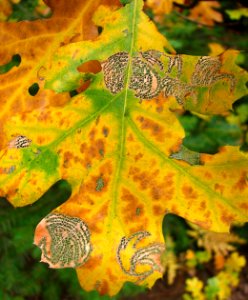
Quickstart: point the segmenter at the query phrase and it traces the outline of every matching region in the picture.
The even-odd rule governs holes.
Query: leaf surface
[[[10,71],[0,75],[0,105],[1,109],[0,116],[1,123],[0,128],[8,118],[14,114],[30,111],[37,108],[41,109],[48,105],[62,105],[70,99],[68,93],[57,95],[52,91],[42,89],[44,82],[43,73],[46,68],[46,62],[50,60],[56,50],[62,45],[73,41],[97,37],[97,29],[91,21],[91,17],[95,9],[102,1],[98,0],[94,1],[88,0],[86,1],[74,0],[74,6],[67,1],[60,1],[60,5],[56,5],[57,1],[51,0],[46,0],[47,4],[52,8],[53,14],[51,18],[29,22],[30,21],[24,21],[16,23],[10,22],[0,23],[0,41],[1,45],[0,54],[0,66],[9,63],[14,55],[19,55],[21,59],[20,65],[11,69]],[[38,88],[35,99],[30,91],[35,83]],[[7,145],[3,139],[0,143],[0,148]]]
[[[206,2],[202,1],[204,2],[199,2],[197,6],[190,10],[190,14],[189,17],[193,20],[199,22],[204,25],[210,26],[214,26],[215,22],[222,22],[223,18],[221,14],[216,10],[214,9],[218,9],[220,7],[220,3],[218,1],[214,1]]]
[[[154,281],[164,272],[159,259],[164,250],[162,223],[164,215],[169,212],[177,214],[205,228],[217,231],[228,231],[231,223],[248,221],[247,193],[247,175],[248,161],[247,156],[234,147],[227,147],[215,155],[200,155],[200,165],[191,166],[184,161],[173,159],[172,153],[179,153],[184,132],[171,107],[180,105],[160,95],[168,86],[163,85],[169,80],[185,88],[185,93],[180,94],[177,85],[172,94],[168,89],[167,96],[174,95],[180,103],[205,111],[201,101],[197,102],[190,92],[193,87],[196,93],[206,95],[209,87],[202,88],[199,83],[192,87],[192,71],[188,70],[187,64],[195,66],[200,61],[199,57],[169,55],[163,51],[171,47],[142,11],[142,1],[136,0],[119,10],[101,6],[94,16],[95,23],[103,28],[103,32],[96,40],[71,43],[59,49],[46,67],[44,74],[47,89],[52,89],[58,92],[66,92],[80,87],[85,80],[91,80],[90,86],[82,93],[74,97],[62,107],[47,106],[44,110],[36,109],[30,112],[16,114],[4,125],[5,139],[10,143],[1,153],[0,195],[7,197],[14,206],[22,206],[33,203],[53,184],[60,179],[68,180],[72,188],[72,195],[68,200],[40,222],[36,229],[35,242],[42,250],[42,260],[54,268],[69,267],[77,268],[78,277],[83,288],[87,290],[97,289],[100,293],[113,295],[118,292],[125,280],[152,287]],[[234,95],[244,94],[244,79],[239,68],[230,66],[237,71],[234,75],[220,79],[224,87],[229,86],[230,78],[235,80]],[[85,62],[100,61],[103,70],[95,75],[82,73],[78,69]],[[185,82],[178,82],[177,74],[181,68],[181,61],[185,62],[181,75]],[[226,58],[222,57],[223,61],[230,59],[230,53],[226,52]],[[222,109],[220,103],[212,108]],[[218,86],[213,93],[223,90]]]

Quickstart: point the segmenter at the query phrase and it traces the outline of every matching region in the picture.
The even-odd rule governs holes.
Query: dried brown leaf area
[[[165,248],[161,226],[164,215],[168,212],[175,213],[205,228],[217,231],[228,231],[231,223],[248,221],[247,195],[247,176],[248,162],[247,155],[234,147],[225,147],[216,155],[198,155],[199,165],[190,165],[179,157],[184,132],[172,107],[185,108],[203,113],[224,112],[231,107],[232,103],[246,92],[245,84],[247,76],[244,71],[234,64],[236,51],[228,51],[217,57],[196,57],[164,53],[164,48],[171,48],[165,38],[159,34],[154,25],[142,11],[142,0],[135,0],[118,10],[116,6],[100,6],[93,16],[94,26],[102,27],[102,33],[91,40],[84,38],[82,27],[82,17],[93,11],[98,2],[86,1],[75,1],[75,6],[68,2],[48,2],[54,13],[53,18],[35,23],[21,23],[24,29],[19,32],[16,23],[10,31],[16,34],[16,42],[12,40],[14,35],[6,38],[7,44],[16,43],[19,55],[28,60],[1,77],[5,80],[15,72],[24,78],[17,90],[9,91],[8,103],[2,103],[6,112],[2,140],[4,146],[1,152],[0,193],[16,206],[23,206],[33,203],[51,186],[60,179],[67,180],[73,191],[68,200],[40,222],[35,231],[35,242],[42,250],[42,260],[54,268],[67,267],[76,268],[81,285],[87,290],[97,289],[101,293],[115,295],[126,280],[151,287],[163,272],[160,258]],[[31,98],[36,101],[31,110],[26,95],[30,85],[37,78],[46,84]],[[32,51],[39,51],[34,56],[36,68],[27,65]],[[81,92],[77,96],[68,98],[68,92],[76,89]],[[101,67],[88,72],[93,62]],[[60,16],[69,12],[68,23]],[[49,40],[53,45],[48,52],[46,46]],[[8,48],[1,48],[7,58]],[[89,81],[88,88],[81,88]],[[74,15],[80,10],[80,18]],[[18,109],[10,108],[15,104]],[[55,25],[49,27],[49,22]]]

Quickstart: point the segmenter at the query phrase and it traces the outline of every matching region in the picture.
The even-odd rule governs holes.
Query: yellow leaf
[[[248,17],[248,8],[242,7],[238,9],[228,10],[226,10],[226,13],[229,15],[230,19],[234,20],[238,20],[242,17],[245,16],[243,17]]]
[[[205,249],[210,253],[213,252],[217,255],[227,255],[231,250],[232,252],[235,248],[231,243],[243,244],[246,241],[233,234],[227,233],[223,233],[207,231],[193,224],[189,224],[194,230],[189,231],[188,234],[196,239],[199,247],[203,247]]]
[[[174,281],[176,277],[177,270],[179,269],[179,265],[177,261],[177,256],[176,258],[174,247],[174,243],[170,236],[167,236],[165,241],[166,245],[166,250],[162,257],[161,258],[163,268],[164,266],[164,271],[167,277],[167,280],[169,285],[173,284]]]
[[[1,7],[0,16],[0,21],[5,21],[9,17],[12,12],[12,6],[11,1],[7,0],[0,0],[0,9]]]
[[[217,22],[222,22],[223,18],[221,14],[217,11],[215,9],[220,7],[220,5],[218,1],[200,1],[197,6],[190,10],[190,14],[189,17],[193,20],[198,22],[201,24],[205,25],[212,26]]]
[[[215,43],[209,43],[208,45],[210,49],[209,55],[214,56],[216,56],[221,54],[226,51],[225,50],[225,49],[221,44]]]
[[[241,269],[245,266],[246,262],[246,260],[244,256],[240,256],[237,252],[233,252],[226,262],[225,267],[225,268],[230,270],[230,269],[234,272],[240,272]]]
[[[173,3],[177,3],[182,4],[186,1],[184,0],[147,0],[146,4],[147,6],[148,7],[152,9],[154,14],[158,16],[165,15],[163,14],[168,14],[172,11],[173,7]]]
[[[203,287],[203,282],[196,277],[194,277],[186,280],[186,291],[192,294],[193,298],[194,299],[201,300],[205,300],[205,299],[204,295],[202,291]]]

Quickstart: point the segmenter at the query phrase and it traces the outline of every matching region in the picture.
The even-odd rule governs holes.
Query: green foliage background
[[[0,199],[0,299],[7,300],[39,299],[52,300],[86,299],[84,300],[110,299],[106,296],[101,297],[95,292],[87,293],[81,289],[77,280],[75,271],[70,269],[58,270],[49,269],[46,264],[38,263],[40,258],[40,250],[33,245],[33,238],[34,230],[39,221],[53,209],[65,201],[70,195],[70,188],[66,182],[60,181],[55,185],[38,201],[32,206],[14,209],[5,199]],[[164,17],[164,25],[157,24],[161,33],[165,34],[177,52],[194,55],[205,55],[209,53],[208,43],[217,42],[228,48],[232,48],[242,50],[239,58],[239,62],[243,68],[248,68],[247,50],[248,38],[245,33],[248,23],[248,18],[243,17],[236,21],[230,20],[224,9],[236,9],[236,1],[220,1],[222,6],[220,10],[224,17],[224,22],[213,27],[201,26],[184,18],[187,14],[187,8],[179,14],[174,12]],[[210,153],[216,153],[219,147],[225,145],[240,145],[243,151],[248,151],[248,98],[242,98],[234,104],[234,110],[230,116],[215,116],[205,119],[187,112],[179,117],[186,132],[186,137],[183,144],[191,150]],[[175,252],[185,251],[190,244],[190,240],[187,236],[185,222],[180,218],[170,216],[164,222],[164,235],[168,233],[168,228],[172,228],[169,233],[174,237],[176,245]],[[38,0],[24,0],[17,4],[13,4],[13,12],[9,19],[10,21],[31,20],[39,17],[35,11]],[[112,299],[120,299],[144,291],[144,289],[127,283],[119,294]],[[13,66],[18,64],[18,57],[15,57],[11,63],[0,67],[0,73],[6,72]],[[242,237],[247,236],[247,226],[236,230]],[[153,13],[150,9],[146,13],[153,19]]]

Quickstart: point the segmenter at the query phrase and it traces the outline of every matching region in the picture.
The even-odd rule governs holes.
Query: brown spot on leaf
[[[94,128],[89,132],[88,136],[90,140],[94,140],[96,134],[96,130]]]
[[[45,144],[43,143],[47,140],[46,139],[44,136],[40,136],[40,134],[37,138],[37,143],[40,145]]]
[[[136,162],[142,158],[143,156],[143,154],[141,153],[137,153],[139,154],[135,155],[134,160],[135,158],[135,162]]]
[[[92,233],[95,234],[99,235],[103,234],[103,229],[101,225],[101,223],[95,223],[97,222],[93,219],[89,221],[88,220],[88,225]]]
[[[133,181],[139,183],[140,188],[143,190],[148,190],[151,196],[154,200],[158,200],[162,198],[167,200],[171,200],[173,196],[174,190],[173,186],[172,188],[173,181],[172,179],[174,175],[172,173],[168,173],[159,183],[158,176],[160,172],[157,168],[149,173],[144,171],[142,171],[136,167],[131,167],[129,170],[129,176],[130,174],[133,180]]]
[[[145,218],[141,224],[134,226],[130,228],[130,234],[134,234],[140,231],[144,231],[147,230],[148,222],[147,218]]]
[[[212,179],[212,174],[209,172],[205,172],[204,175],[207,179]]]
[[[231,213],[225,212],[223,210],[222,214],[221,219],[225,224],[230,225],[235,219],[234,215],[230,214]]]
[[[38,119],[38,121],[43,122],[41,121],[45,122],[49,122],[47,121],[51,120],[51,112],[49,111],[43,111],[39,114]]]
[[[107,274],[111,282],[115,282],[118,281],[118,277],[114,275],[111,269],[112,268],[107,268]]]
[[[206,208],[206,202],[205,201],[201,201],[200,206],[200,208],[203,212]]]
[[[184,185],[182,188],[182,191],[186,199],[196,199],[198,196],[196,192],[196,190],[195,192],[191,186]]]
[[[127,141],[132,142],[130,141],[134,141],[134,138],[132,134],[129,134],[127,138]]]
[[[224,191],[224,186],[220,184],[216,183],[218,184],[215,184],[214,189],[215,187],[215,190],[220,192],[222,195]]]
[[[83,155],[84,153],[84,166],[87,168],[88,165],[92,165],[92,163],[93,159],[100,160],[102,159],[105,152],[105,141],[102,139],[92,139],[89,141],[81,144],[80,149],[80,151]],[[93,132],[92,131],[92,136],[95,136]]]
[[[162,113],[163,111],[163,107],[162,106],[158,106],[156,109],[156,110],[158,113]]]
[[[121,200],[125,203],[125,206],[123,206],[122,213],[124,217],[125,222],[127,222],[127,224],[130,220],[134,220],[137,221],[137,219],[142,217],[142,221],[143,221],[144,211],[144,205],[141,203],[140,203],[138,198],[131,193],[128,189],[124,188],[122,190]]]
[[[204,217],[208,219],[209,218],[211,214],[210,211],[207,211],[204,215]]]
[[[73,163],[78,163],[78,162],[82,163],[82,161],[79,157],[72,155],[74,154],[69,151],[67,151],[64,153],[64,157],[63,160],[64,158],[63,166],[64,168],[68,168],[72,167],[72,163],[75,162]]]
[[[109,128],[105,126],[102,128],[102,134],[105,136],[103,137],[107,137],[109,134]]]
[[[137,117],[137,119],[141,124],[141,129],[144,130],[148,130],[151,134],[157,141],[163,142],[165,139],[165,135],[163,127],[157,123],[150,119],[146,118],[142,117],[144,116],[141,116]],[[169,133],[167,133],[168,138],[169,137]]]
[[[153,213],[156,215],[160,215],[158,216],[163,215],[165,214],[165,209],[162,207],[158,205],[154,205],[153,208]]]
[[[242,209],[248,210],[248,203],[242,203],[238,206]]]
[[[107,281],[103,279],[100,286],[98,290],[100,294],[100,295],[104,295],[108,294],[109,288],[108,283]]]
[[[172,186],[174,182],[173,181],[174,174],[171,172],[167,174],[164,178],[165,184],[167,187]]]
[[[63,167],[65,168],[69,168],[71,165],[71,161],[73,156],[71,152],[67,151],[64,153],[64,160]]]
[[[84,200],[88,198],[90,194],[100,197],[105,193],[107,192],[111,175],[112,175],[112,166],[110,161],[106,161],[100,168],[99,171],[99,175],[90,176],[82,185],[80,189],[80,193],[85,195],[84,196]]]
[[[245,172],[243,172],[240,177],[236,184],[234,185],[234,189],[238,189],[240,191],[244,191],[247,187],[247,180],[248,182],[247,173]]]
[[[93,270],[100,266],[102,261],[102,256],[96,256],[94,257],[90,257],[88,261],[85,263],[84,268],[86,268],[90,270]]]

